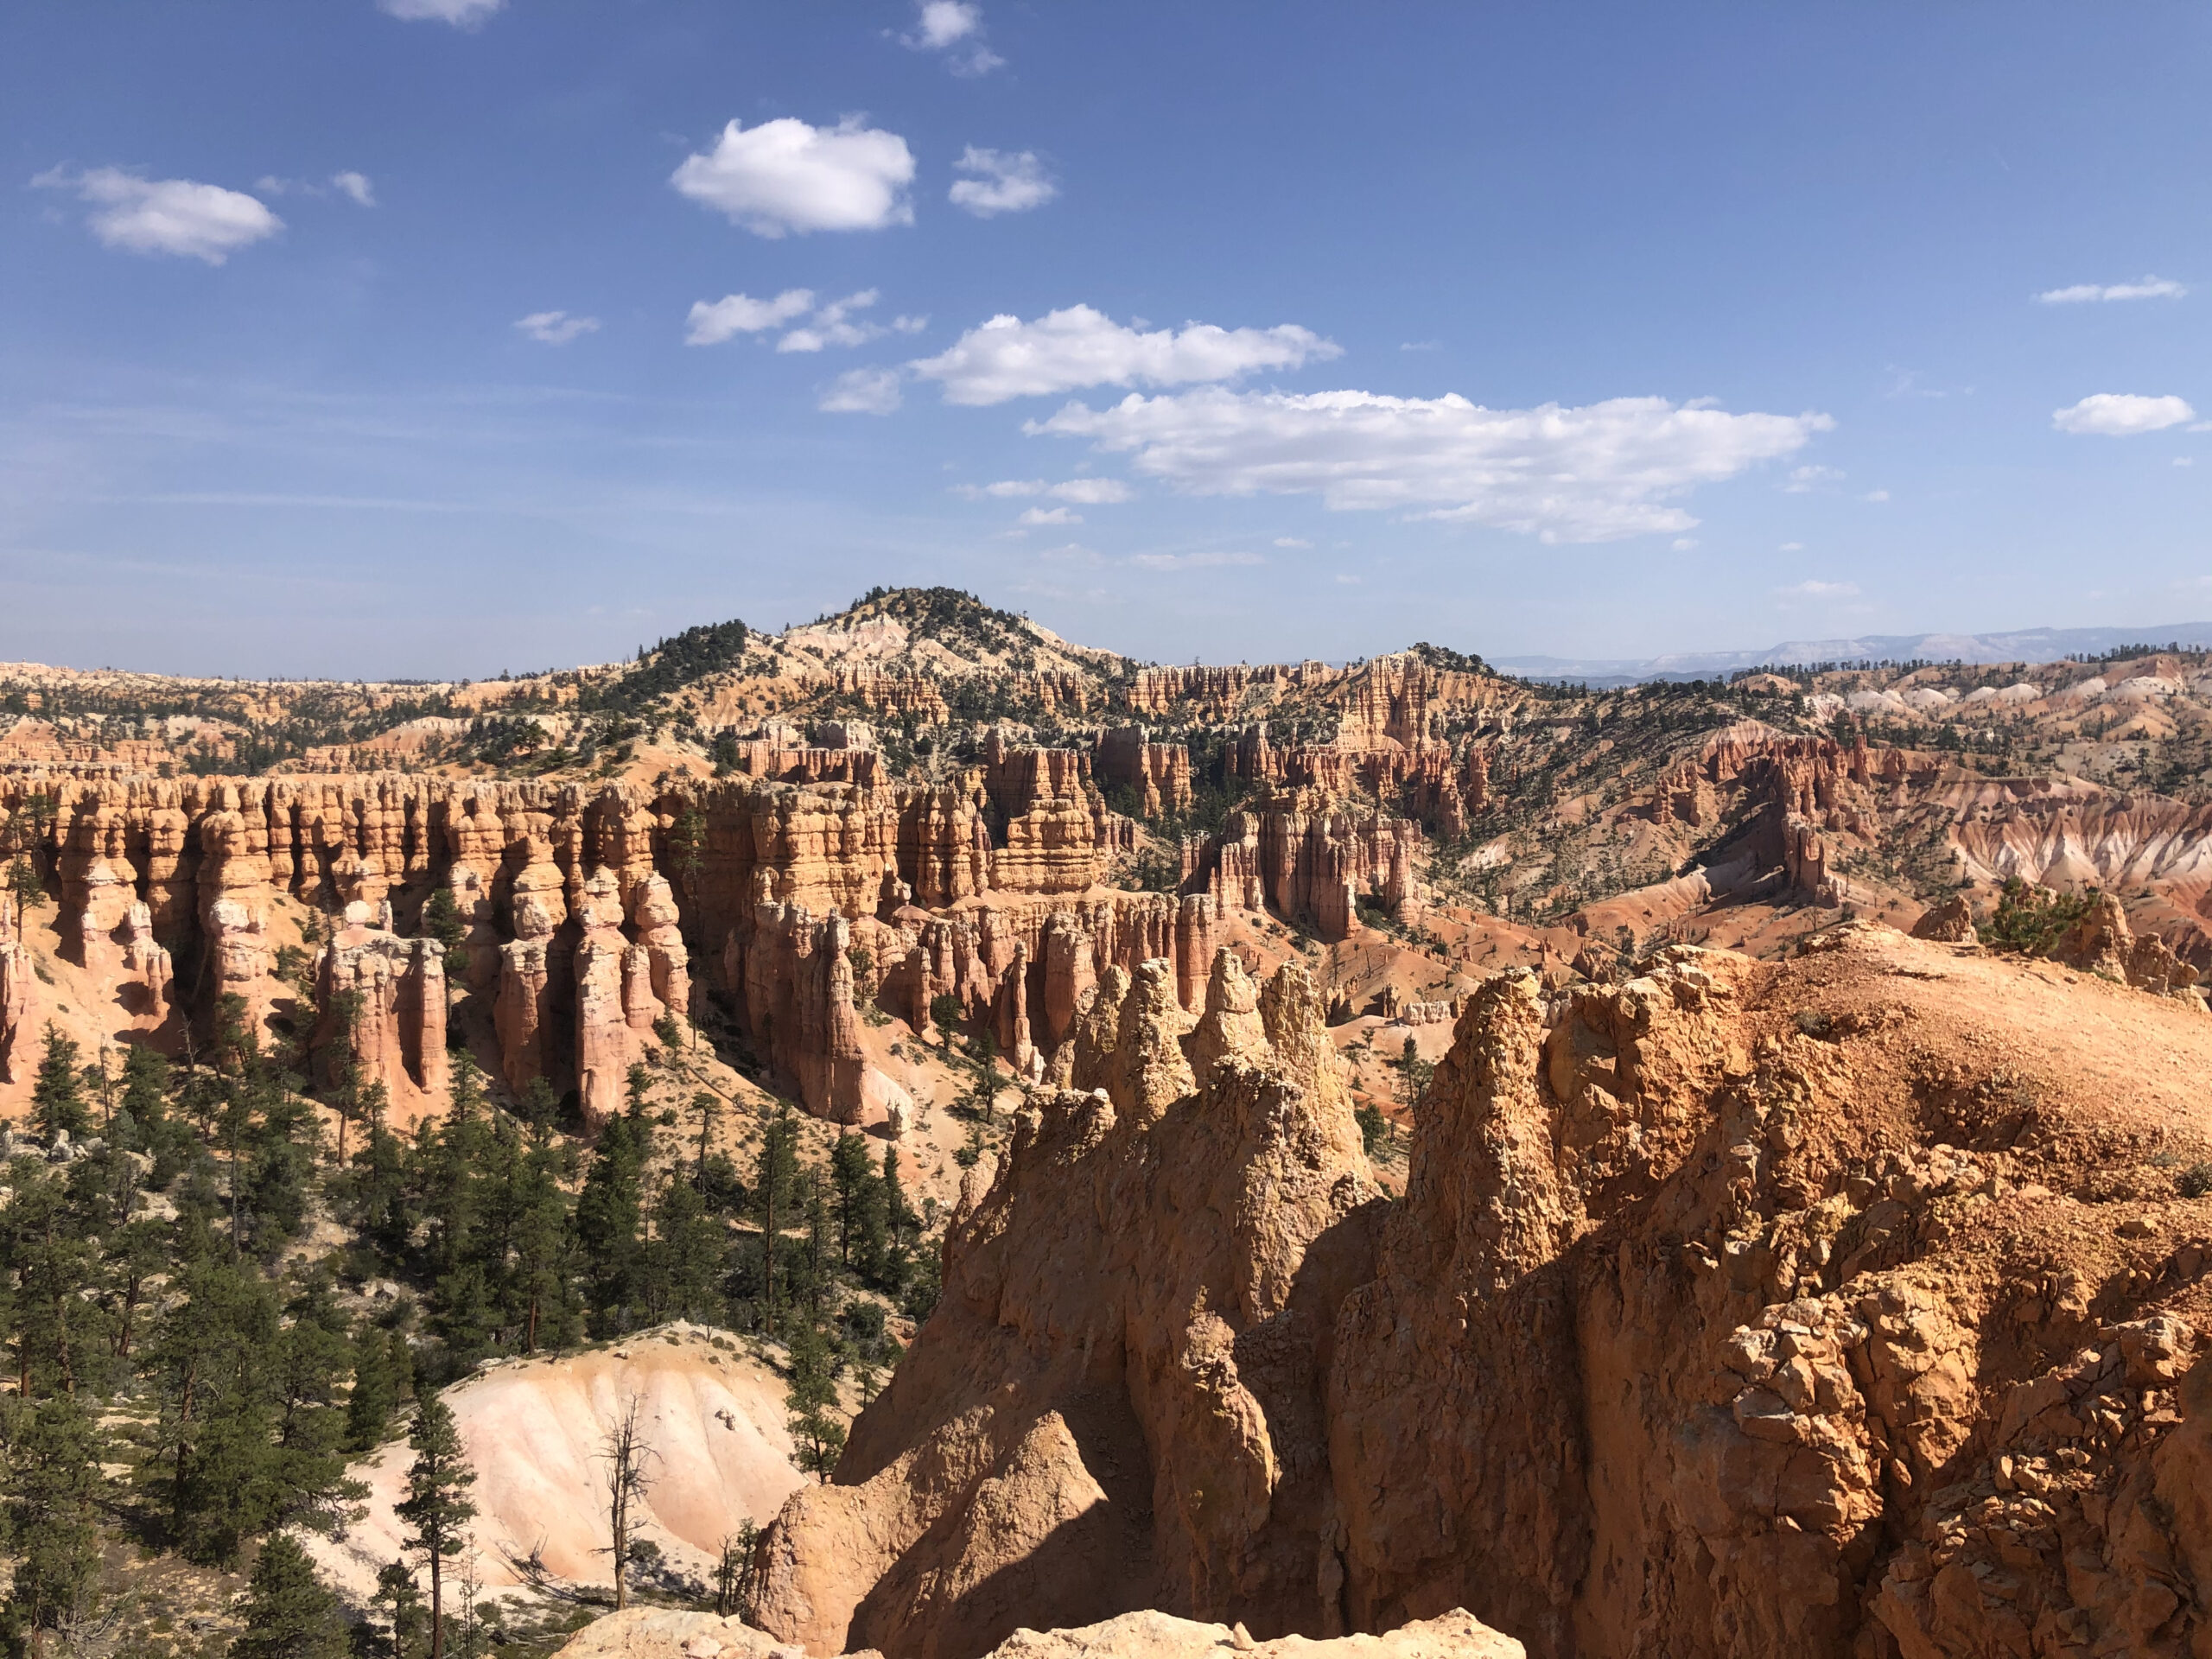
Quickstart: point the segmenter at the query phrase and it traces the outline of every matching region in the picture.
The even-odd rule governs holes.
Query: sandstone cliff
[[[1528,974],[1496,976],[1468,1003],[1418,1123],[1405,1198],[1379,1204],[1313,1039],[1319,1013],[1294,975],[1260,995],[1222,957],[1196,1027],[1178,1009],[1166,963],[1106,972],[1078,1012],[1064,1092],[1045,1097],[996,1176],[948,1235],[944,1298],[887,1392],[861,1416],[833,1484],[798,1493],[764,1544],[759,1621],[817,1653],[871,1643],[893,1655],[968,1659],[1020,1623],[1077,1623],[1136,1606],[1324,1637],[1464,1605],[1543,1656],[1971,1655],[2200,1651],[2212,1602],[2211,1404],[2198,1335],[2212,1314],[2212,1204],[2164,1172],[2205,1158],[2212,1116],[2188,1080],[2212,1060],[2212,1024],[2174,1000],[1858,925],[1777,965],[1674,948],[1619,982],[1548,993]]]
[[[867,1644],[917,1656],[979,1654],[1020,1625],[1079,1624],[1135,1606],[1230,1611],[1269,1632],[1318,1627],[1312,1540],[1329,1503],[1319,1434],[1322,1352],[1335,1300],[1365,1273],[1376,1195],[1310,983],[1291,967],[1258,989],[1223,952],[1195,1025],[1179,1010],[1171,963],[1109,969],[1078,1010],[1070,1084],[1025,1115],[991,1191],[962,1205],[947,1236],[944,1299],[883,1395],[859,1418],[833,1484],[799,1492],[764,1543],[757,1621],[821,1654]],[[1218,1222],[1193,1234],[1173,1219],[1198,1214]],[[1304,1522],[1269,1536],[1270,1512]]]

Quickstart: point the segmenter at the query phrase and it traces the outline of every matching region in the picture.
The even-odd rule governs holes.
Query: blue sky
[[[1085,640],[1164,660],[1363,655],[1424,638],[1491,654],[1640,655],[1840,633],[2181,620],[2212,613],[2212,12],[2201,3],[1703,6],[734,4],[727,0],[203,0],[190,6],[22,0],[0,22],[0,658],[204,672],[471,675],[610,658],[697,620],[804,621],[879,582],[952,582]]]

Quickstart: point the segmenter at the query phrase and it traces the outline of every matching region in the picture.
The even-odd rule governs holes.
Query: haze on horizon
[[[877,584],[955,584],[1079,641],[1159,660],[1353,657],[1427,638],[1493,657],[1637,658],[1840,636],[2154,623],[2212,605],[2208,117],[2212,14],[2177,3],[2113,12],[1972,3],[1932,14],[1595,6],[1503,13],[1422,3],[1375,16],[1306,4],[1070,10],[967,0],[798,10],[667,0],[611,11],[524,0],[336,0],[308,20],[274,0],[161,9],[34,0],[0,18],[0,137],[10,168],[0,292],[0,658],[181,672],[451,677],[607,660],[700,621],[802,622]]]

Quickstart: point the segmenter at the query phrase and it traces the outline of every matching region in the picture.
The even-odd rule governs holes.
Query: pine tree
[[[122,1077],[124,1090],[121,1100],[121,1109],[131,1117],[149,1146],[155,1131],[168,1117],[168,1095],[172,1077],[169,1062],[150,1046],[136,1042],[125,1047]]]
[[[64,1131],[73,1140],[80,1140],[89,1132],[90,1118],[83,1091],[79,1045],[48,1022],[44,1032],[44,1052],[35,1079],[32,1095],[32,1121],[38,1132],[49,1139]]]
[[[438,942],[448,958],[454,958],[467,939],[467,926],[450,887],[442,885],[432,890],[424,904],[421,918],[423,936]],[[449,982],[460,964],[449,964],[448,970]]]
[[[647,1250],[648,1306],[655,1321],[672,1314],[683,1319],[713,1322],[721,1317],[721,1298],[715,1289],[722,1268],[723,1225],[708,1215],[696,1186],[671,1172],[662,1191],[653,1213],[653,1240]]]
[[[830,1162],[831,1181],[836,1195],[840,1265],[853,1267],[855,1236],[863,1230],[863,1214],[874,1174],[865,1140],[848,1128],[841,1131],[831,1149]]]
[[[762,1326],[772,1333],[777,1323],[777,1267],[782,1229],[791,1223],[796,1205],[798,1170],[798,1128],[789,1101],[779,1101],[777,1113],[765,1126],[753,1191],[755,1205],[762,1229]]]
[[[409,1443],[416,1455],[408,1482],[408,1497],[394,1509],[396,1516],[411,1529],[403,1545],[424,1558],[430,1579],[430,1659],[442,1659],[443,1648],[442,1581],[444,1562],[465,1548],[467,1523],[478,1511],[464,1493],[476,1478],[467,1464],[455,1419],[442,1401],[433,1395],[422,1402]]]
[[[651,1135],[641,1106],[633,1102],[633,1109],[605,1125],[577,1202],[575,1225],[587,1281],[587,1300],[596,1334],[611,1334],[626,1325],[622,1312],[638,1299],[643,1200],[642,1173],[651,1154]]]
[[[788,1348],[790,1372],[786,1399],[789,1432],[798,1444],[800,1467],[818,1476],[825,1484],[845,1443],[847,1427],[836,1414],[837,1396],[830,1365],[830,1351],[825,1337],[811,1319],[801,1317],[793,1321]]]
[[[381,1444],[400,1403],[401,1390],[398,1377],[392,1363],[388,1337],[397,1335],[372,1327],[361,1333],[354,1344],[353,1384],[347,1399],[346,1443],[348,1451],[366,1452]]]
[[[37,1645],[42,1631],[68,1629],[94,1612],[100,1558],[92,1503],[104,1452],[99,1432],[83,1404],[68,1395],[47,1398],[27,1417],[8,1452],[5,1510],[10,1541],[18,1558],[11,1588],[0,1611],[0,1624],[13,1645]]]
[[[245,1612],[245,1629],[230,1648],[231,1659],[345,1659],[349,1643],[335,1597],[322,1586],[304,1552],[289,1535],[280,1533],[270,1538],[260,1552],[249,1582]]]
[[[389,1659],[416,1659],[423,1650],[424,1611],[412,1572],[403,1560],[391,1562],[378,1572],[375,1604],[385,1610],[390,1636],[385,1650]]]

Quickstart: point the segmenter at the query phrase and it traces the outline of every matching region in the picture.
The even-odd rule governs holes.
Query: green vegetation
[[[2100,895],[2094,887],[2071,895],[2031,886],[2014,877],[2006,882],[1994,912],[1977,927],[1985,946],[2030,955],[2047,955],[2063,936],[2094,907]]]

